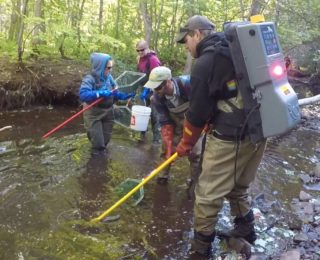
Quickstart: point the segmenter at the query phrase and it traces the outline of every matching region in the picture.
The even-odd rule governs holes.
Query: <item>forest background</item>
[[[110,53],[116,62],[114,71],[115,77],[125,70],[136,71],[137,54],[134,46],[138,40],[144,38],[150,43],[150,47],[157,52],[163,65],[168,66],[172,69],[174,75],[189,71],[192,63],[191,57],[186,52],[184,46],[175,44],[175,38],[180,26],[184,24],[189,17],[195,14],[205,15],[215,23],[218,31],[222,29],[223,23],[230,21],[244,21],[254,14],[263,14],[266,20],[275,22],[284,54],[292,58],[295,66],[302,70],[312,73],[319,71],[320,63],[320,0],[182,0],[44,0],[0,0],[0,79],[0,92],[10,90],[9,81],[19,78],[16,72],[27,64],[40,64],[47,61],[59,63],[61,67],[50,74],[62,74],[65,68],[69,67],[71,60],[83,65],[89,70],[89,57],[91,52],[99,52]],[[44,83],[44,79],[48,78],[44,69],[47,65],[46,62],[37,69],[29,69],[29,74],[34,75],[30,85],[37,81]],[[9,94],[5,100],[0,101],[0,107],[15,107],[12,102],[8,104]],[[11,76],[1,72],[7,70],[6,66],[12,63],[16,64],[11,69]],[[26,83],[16,83],[14,90],[25,87]],[[56,83],[46,80],[52,85],[57,84],[62,86],[61,82]],[[70,84],[79,86],[79,81]],[[27,75],[21,75],[21,79],[25,79]]]

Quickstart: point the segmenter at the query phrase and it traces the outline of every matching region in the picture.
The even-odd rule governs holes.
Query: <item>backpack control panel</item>
[[[224,30],[230,49],[231,54],[237,77],[238,87],[242,96],[246,115],[246,125],[250,138],[253,143],[257,143],[264,138],[282,134],[293,128],[300,120],[300,112],[297,95],[288,81],[286,71],[284,58],[274,24],[273,22],[263,22],[259,23],[243,22],[232,22],[224,25]]]

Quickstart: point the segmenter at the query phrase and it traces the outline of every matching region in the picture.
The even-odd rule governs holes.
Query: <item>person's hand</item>
[[[161,127],[161,136],[163,141],[165,152],[165,158],[166,160],[170,158],[174,151],[173,143],[174,135],[174,129],[173,125],[167,124]]]
[[[114,93],[108,90],[99,90],[97,91],[96,92],[98,99],[99,97],[108,98],[112,96],[113,94]]]
[[[140,95],[140,99],[143,101],[145,101],[149,95],[150,91],[150,89],[146,88],[145,87]]]
[[[134,98],[136,94],[135,92],[132,92],[128,94],[128,98]]]
[[[183,134],[183,136],[178,145],[176,148],[176,151],[178,155],[180,157],[189,155],[194,145],[195,145],[199,138],[202,132],[203,128],[196,127],[191,124],[186,118],[184,121]]]
[[[135,96],[135,93],[133,92],[128,94],[126,93],[119,92],[115,92],[114,96],[119,100],[128,100],[126,99],[131,98]]]
[[[176,151],[179,157],[188,156],[190,153],[193,147],[193,146],[190,145],[182,138],[176,148]]]

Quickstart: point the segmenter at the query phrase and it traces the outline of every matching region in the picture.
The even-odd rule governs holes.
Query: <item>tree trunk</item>
[[[151,18],[148,12],[147,4],[147,0],[142,0],[139,2],[140,12],[141,13],[144,23],[145,39],[148,44],[150,45],[152,32],[152,23]]]
[[[320,94],[312,97],[301,99],[298,100],[299,104],[299,106],[302,106],[311,104],[315,103],[320,102]]]
[[[161,0],[161,4],[159,13],[157,14],[158,20],[157,18],[157,23],[155,32],[154,43],[154,48],[157,52],[158,48],[158,42],[160,27],[161,19],[163,10],[164,0]]]
[[[116,16],[115,31],[115,37],[118,38],[119,38],[119,32],[120,16],[120,11],[121,5],[120,0],[118,0],[117,3]]]
[[[102,34],[102,30],[103,18],[103,9],[104,5],[103,4],[103,0],[100,0],[99,11],[99,33]]]
[[[80,53],[81,43],[81,30],[80,25],[82,20],[84,8],[85,2],[85,0],[82,0],[80,8],[78,12],[77,27],[77,32],[78,46],[78,50]]]
[[[22,61],[22,58],[24,50],[23,36],[24,30],[24,18],[26,15],[27,14],[27,10],[28,0],[24,0],[23,3],[22,9],[20,15],[20,28],[18,37],[17,41],[18,51],[18,60],[21,64]]]
[[[193,59],[190,53],[188,51],[186,63],[184,69],[184,74],[190,74],[191,70],[192,64]]]
[[[191,55],[188,51],[186,63],[184,69],[184,73],[189,74],[191,70],[192,64],[192,60],[193,60]],[[191,17],[194,15],[194,10],[193,8],[194,4],[194,0],[190,0],[189,9],[187,10],[190,18]],[[184,24],[186,21],[183,22],[183,23]]]
[[[19,27],[21,20],[20,22],[21,17],[19,16],[20,12],[21,4],[21,0],[16,0],[15,2],[13,1],[12,5],[11,18],[9,30],[8,37],[9,40],[14,41],[12,40],[17,40],[19,35]]]
[[[245,17],[246,19],[245,14],[245,10],[243,2],[243,0],[239,0],[240,7],[241,11],[241,16],[243,21],[245,21]]]
[[[278,27],[280,16],[280,0],[276,0],[275,15],[275,22],[274,22],[276,26],[277,27]]]
[[[39,35],[41,31],[42,32],[45,32],[45,25],[43,21],[42,21],[38,23],[36,23],[34,28],[33,35],[32,43],[34,52],[38,53],[37,45],[42,44],[45,42],[41,40]],[[44,0],[36,0],[34,8],[34,16],[38,18],[43,18],[43,8]]]
[[[176,0],[173,6],[173,13],[171,22],[170,37],[169,43],[169,47],[171,50],[175,42],[174,41],[177,33],[176,28],[176,21],[178,6],[178,0]]]
[[[255,15],[260,14],[262,6],[261,5],[261,1],[259,0],[253,0],[251,5],[251,9],[250,16],[251,16]]]

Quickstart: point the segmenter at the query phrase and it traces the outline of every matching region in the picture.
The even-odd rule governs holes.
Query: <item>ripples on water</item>
[[[152,170],[159,162],[159,148],[148,145],[138,145],[134,138],[138,135],[123,128],[116,127],[110,147],[110,156],[104,160],[89,158],[89,145],[84,132],[81,117],[46,140],[40,139],[43,134],[73,114],[75,110],[63,108],[51,110],[39,108],[31,111],[19,111],[1,114],[0,127],[11,124],[13,129],[0,132],[0,245],[0,259],[12,259],[51,256],[71,257],[77,254],[85,259],[108,259],[112,254],[117,257],[125,255],[144,255],[147,250],[151,260],[153,251],[159,258],[172,257],[176,259],[186,258],[188,233],[192,226],[192,206],[185,193],[185,181],[188,175],[187,161],[177,161],[171,173],[172,177],[168,186],[159,186],[153,181],[145,187],[145,199],[135,208],[124,205],[115,213],[122,215],[120,220],[97,228],[88,227],[74,228],[80,224],[71,221],[87,221],[112,205],[117,199],[113,191],[115,186],[128,177],[140,179]],[[259,175],[252,189],[253,195],[263,193],[286,204],[299,194],[301,187],[298,174],[302,172],[310,172],[319,158],[314,149],[320,147],[318,132],[294,131],[281,139],[270,142],[259,170]],[[101,247],[109,252],[104,253]]]

